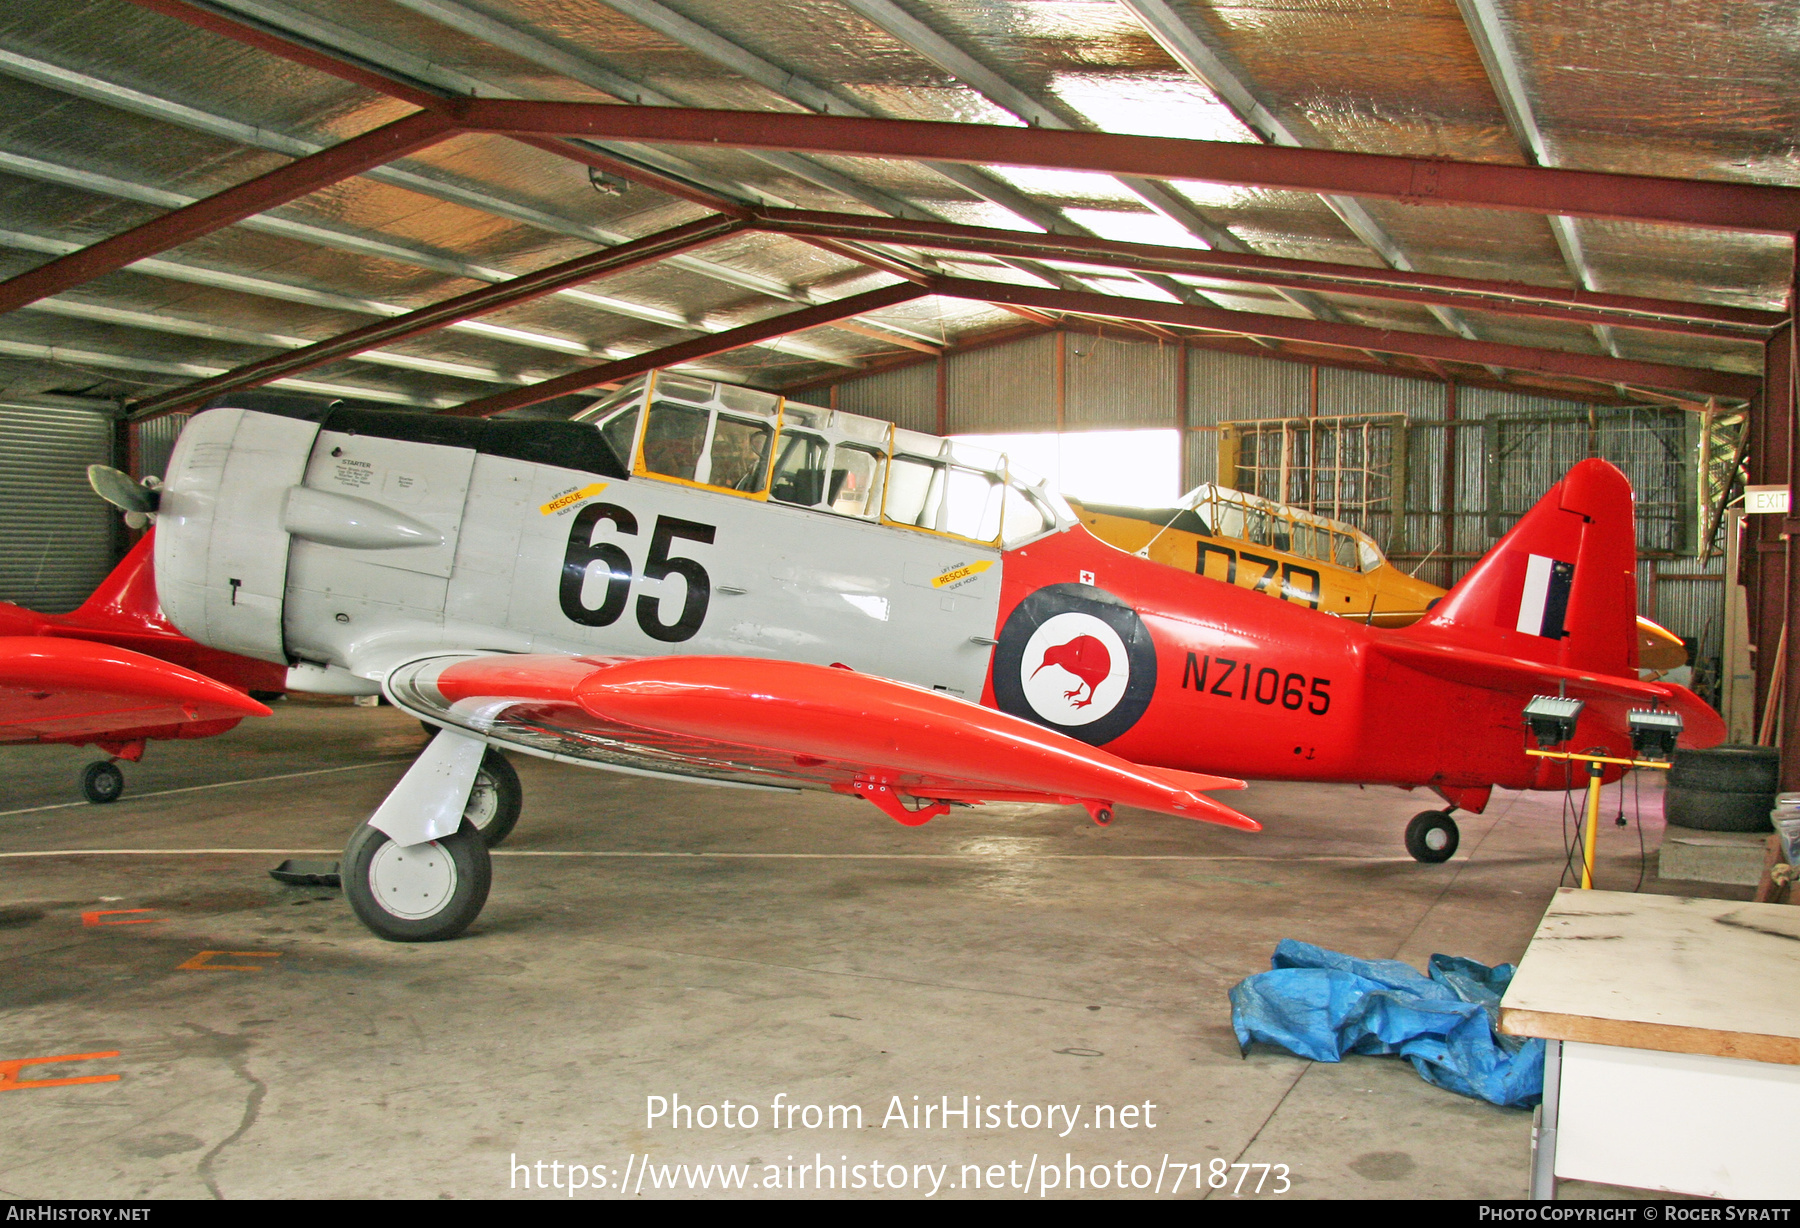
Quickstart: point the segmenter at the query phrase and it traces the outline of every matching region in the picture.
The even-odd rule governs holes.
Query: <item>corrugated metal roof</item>
[[[213,7],[441,94],[851,114],[1259,142],[1274,125],[1299,145],[1526,165],[1530,159],[1457,5],[1449,0],[1323,0],[1303,5],[1169,0],[1162,6],[1230,80],[1202,82],[1138,19],[1142,5],[1059,0],[823,0],[805,6],[716,0],[215,0]],[[65,299],[115,313],[104,320],[52,308],[0,316],[0,376],[7,390],[131,398],[184,382],[180,367],[228,367],[351,328],[705,215],[706,207],[641,184],[602,194],[579,163],[499,135],[461,135],[76,288]],[[1363,201],[1354,209],[1311,193],[1175,182],[1158,204],[1140,183],[1102,174],[684,147],[611,149],[730,197],[856,214],[885,213],[1014,229],[1034,226],[1184,247],[1235,244],[1253,253],[1780,310],[1792,280],[1793,241],[1776,236],[1595,220],[1570,222],[1579,260],[1544,216]],[[31,267],[406,114],[406,102],[120,0],[15,0],[0,12],[0,277]],[[1792,15],[1745,3],[1494,0],[1499,33],[1551,165],[1800,186],[1800,45]],[[889,283],[894,276],[798,239],[756,233],[495,313],[488,329],[441,331],[387,346],[388,358],[339,360],[303,378],[393,401],[442,406]],[[1183,294],[1202,304],[1589,353],[1755,373],[1755,344],[1439,310],[1328,293],[1299,297],[1207,277],[1160,282],[939,253],[951,273],[1148,297]],[[708,370],[772,387],[814,383],[915,353],[864,330],[827,327],[706,359]],[[928,299],[871,313],[863,322],[953,344],[1018,319],[985,304]],[[1239,97],[1254,98],[1268,121],[1248,122]]]

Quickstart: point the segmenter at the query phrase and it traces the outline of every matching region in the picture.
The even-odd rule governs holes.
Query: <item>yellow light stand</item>
[[[1601,789],[1604,765],[1614,764],[1632,768],[1643,768],[1666,771],[1673,765],[1666,761],[1629,759],[1581,753],[1548,751],[1526,747],[1526,753],[1533,757],[1581,762],[1587,765],[1588,779],[1583,845],[1583,865],[1580,885],[1581,889],[1591,889],[1593,885],[1593,870],[1597,837]]]

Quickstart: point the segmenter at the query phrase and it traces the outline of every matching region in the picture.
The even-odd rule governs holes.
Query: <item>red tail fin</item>
[[[1631,486],[1621,471],[1605,461],[1590,458],[1575,465],[1421,621],[1394,634],[1426,644],[1451,646],[1614,676],[1635,676],[1637,661],[1634,510]]]

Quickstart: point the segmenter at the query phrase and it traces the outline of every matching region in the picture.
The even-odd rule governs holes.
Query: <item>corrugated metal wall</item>
[[[1222,421],[1262,418],[1307,416],[1310,404],[1311,368],[1304,365],[1196,348],[1188,354],[1188,420],[1190,427],[1211,427]]]
[[[1248,419],[1307,416],[1311,400],[1312,369],[1308,366],[1195,348],[1188,353],[1187,421],[1189,428],[1185,474],[1190,485],[1217,481],[1218,422]]]
[[[42,612],[67,612],[87,597],[112,567],[116,516],[92,491],[85,476],[88,464],[114,464],[114,419],[106,413],[80,409],[0,405],[0,598]]]
[[[1403,413],[1414,419],[1442,419],[1445,409],[1445,390],[1443,385],[1434,381],[1406,378],[1365,371],[1320,367],[1318,415],[1360,415],[1372,413]]]
[[[1055,340],[1046,333],[1009,344],[950,356],[947,377],[947,401],[950,433],[1001,433],[1055,430]]]
[[[155,476],[159,478],[165,475],[169,459],[178,436],[192,414],[171,414],[150,421],[132,425],[136,467],[135,477]]]
[[[1066,429],[1170,429],[1178,424],[1176,395],[1182,347],[1122,340],[1110,337],[1068,334],[1065,343],[1066,398],[1064,419]]]
[[[936,431],[936,365],[928,362],[846,382],[838,386],[838,407],[844,411],[894,421],[904,428],[929,432]]]

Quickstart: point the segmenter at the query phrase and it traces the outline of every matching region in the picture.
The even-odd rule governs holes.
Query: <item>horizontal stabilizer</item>
[[[1664,706],[1681,714],[1683,721],[1682,746],[1712,746],[1724,739],[1725,725],[1717,713],[1685,687],[1670,683],[1640,681],[1634,676],[1614,676],[1498,654],[1437,644],[1419,644],[1394,635],[1372,643],[1372,651],[1410,669],[1459,684],[1527,696],[1533,694],[1562,694],[1586,701],[1611,701],[1633,707]]]
[[[65,740],[126,730],[188,725],[269,715],[269,709],[238,690],[176,665],[121,648],[83,640],[44,636],[0,637],[0,741]]]
[[[94,642],[56,637],[0,637],[0,687],[43,691],[80,690],[161,701],[178,706],[190,706],[206,715],[188,719],[212,719],[225,716],[267,716],[271,710],[244,693],[185,668],[135,652]]]

